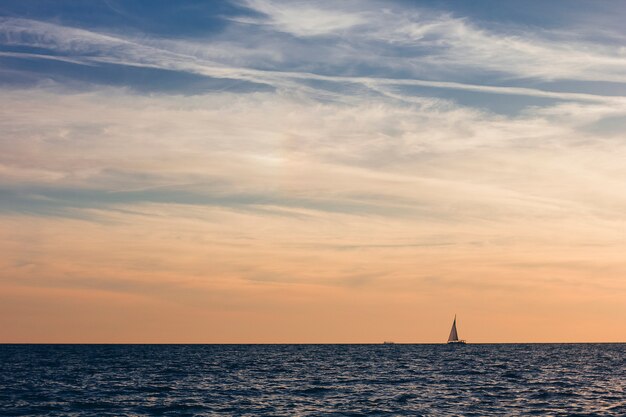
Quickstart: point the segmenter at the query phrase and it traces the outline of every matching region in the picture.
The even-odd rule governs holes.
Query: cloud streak
[[[570,41],[565,49],[561,39],[537,41],[533,39],[526,41],[520,36],[507,38],[474,28],[464,20],[447,16],[432,18],[426,16],[426,23],[403,22],[392,26],[380,21],[396,21],[398,16],[388,10],[370,22],[383,28],[394,27],[393,33],[381,33],[370,30],[365,32],[373,37],[361,41],[361,31],[354,34],[358,42],[342,51],[343,57],[366,64],[369,55],[363,52],[373,40],[391,45],[412,42],[429,51],[413,55],[393,57],[390,69],[400,66],[403,72],[413,72],[414,78],[354,75],[324,74],[307,71],[288,70],[294,65],[284,59],[295,59],[283,55],[299,48],[297,41],[267,42],[262,48],[271,56],[284,56],[280,59],[284,68],[277,71],[275,59],[263,63],[263,57],[249,57],[257,60],[238,66],[232,56],[246,56],[251,47],[218,38],[207,48],[197,43],[174,42],[156,38],[132,39],[32,20],[4,18],[1,23],[3,38],[6,44],[50,49],[70,56],[57,58],[43,54],[41,59],[55,59],[90,65],[105,63],[190,72],[211,77],[235,78],[247,81],[270,84],[278,88],[307,90],[299,83],[303,81],[324,81],[346,84],[356,83],[364,87],[417,86],[501,94],[551,98],[562,100],[606,101],[623,105],[623,97],[605,96],[598,94],[548,91],[535,88],[478,84],[465,82],[419,79],[425,73],[413,70],[416,65],[429,69],[429,73],[438,72],[445,66],[444,74],[450,75],[451,68],[472,67],[483,70],[494,69],[509,77],[529,77],[548,80],[561,79],[597,80],[619,82],[626,81],[621,75],[626,67],[626,59],[620,51],[591,52],[592,46]],[[266,2],[249,3],[265,15],[284,9]],[[245,30],[240,33],[236,31],[228,36],[243,37],[248,34]],[[421,13],[403,18],[422,20]],[[39,54],[21,55],[32,58]],[[590,68],[602,68],[603,73]],[[319,13],[333,13],[331,9]],[[305,36],[295,31],[294,35]]]

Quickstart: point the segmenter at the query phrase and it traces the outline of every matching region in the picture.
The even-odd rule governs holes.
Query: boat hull
[[[464,340],[460,340],[456,341],[448,341],[447,344],[458,345],[465,345],[466,343],[466,341]]]

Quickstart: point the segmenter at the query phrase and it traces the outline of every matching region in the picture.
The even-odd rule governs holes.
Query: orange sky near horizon
[[[280,217],[258,222],[253,214],[201,208],[194,209],[193,218],[178,219],[166,207],[144,207],[144,215],[107,215],[98,222],[75,219],[4,217],[0,227],[3,275],[13,279],[0,285],[0,342],[105,343],[377,343],[387,339],[400,343],[435,343],[445,341],[453,315],[458,313],[460,336],[476,343],[543,342],[618,342],[625,326],[622,277],[626,267],[619,249],[600,245],[576,246],[567,241],[575,235],[556,227],[543,231],[547,240],[537,243],[520,231],[512,233],[515,239],[502,245],[492,235],[451,242],[443,225],[421,225],[412,231],[405,221],[335,218]],[[473,231],[491,227],[487,219]],[[548,244],[560,232],[564,239]]]

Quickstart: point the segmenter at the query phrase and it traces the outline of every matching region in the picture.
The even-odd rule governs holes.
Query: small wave
[[[405,394],[401,394],[394,398],[397,403],[405,404],[410,400],[417,398],[417,395],[408,393],[403,393]]]
[[[333,391],[332,389],[324,387],[309,387],[311,388],[307,388],[295,391],[295,393],[297,393],[303,395],[324,395],[329,393]]]

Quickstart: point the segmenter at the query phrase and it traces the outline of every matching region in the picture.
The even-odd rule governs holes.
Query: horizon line
[[[231,345],[253,346],[256,345],[350,345],[384,345],[385,342],[289,342],[245,342],[241,343],[233,342],[0,342],[0,345],[100,345]],[[626,344],[626,341],[578,341],[574,342],[483,342],[465,343],[468,345],[505,345],[540,344]],[[448,345],[448,342],[392,342],[385,345],[388,345]]]

